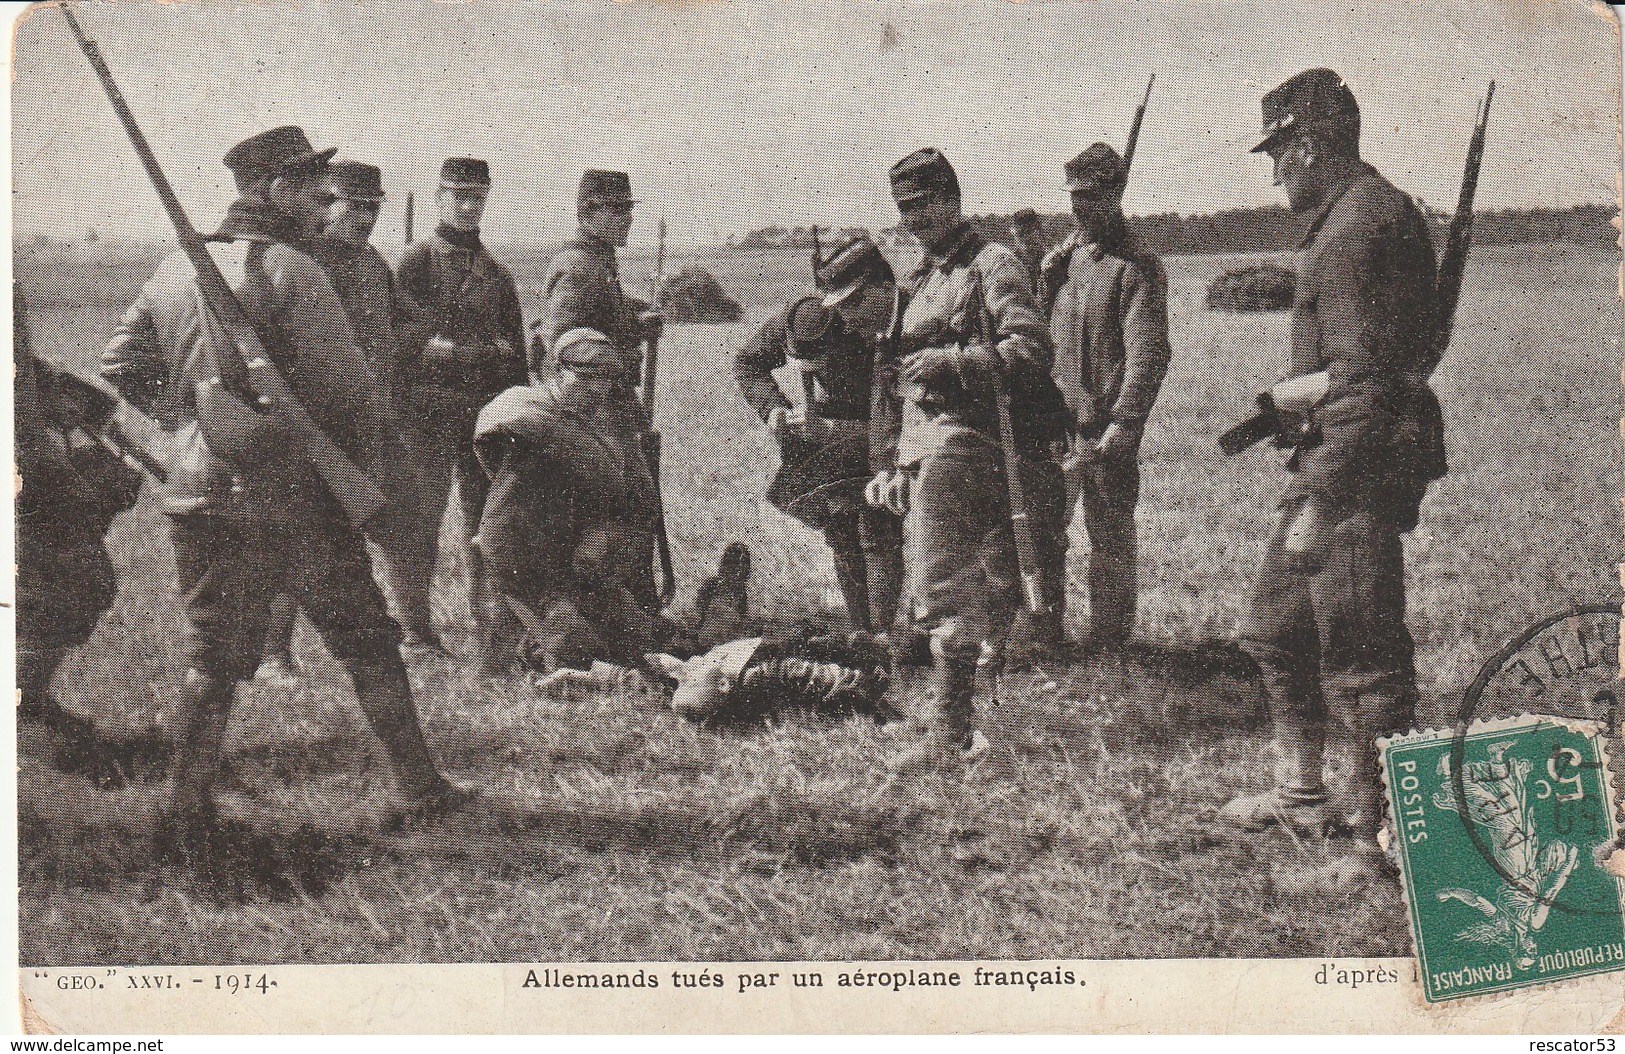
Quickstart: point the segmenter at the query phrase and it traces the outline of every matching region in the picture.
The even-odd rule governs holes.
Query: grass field
[[[995,749],[963,782],[889,782],[880,761],[903,741],[891,727],[786,720],[764,730],[720,735],[686,726],[646,695],[540,698],[518,683],[480,684],[463,664],[425,661],[412,670],[430,741],[452,777],[487,791],[479,807],[438,830],[403,829],[391,809],[390,783],[339,670],[305,626],[297,642],[309,679],[290,694],[249,686],[236,711],[225,809],[238,823],[241,889],[206,888],[155,856],[148,835],[167,786],[154,777],[106,791],[40,762],[40,743],[21,745],[21,958],[24,964],[1010,957],[1333,956],[1402,954],[1410,947],[1396,886],[1372,876],[1333,886],[1308,877],[1347,855],[1346,842],[1236,841],[1212,829],[1213,812],[1233,792],[1264,786],[1270,767],[1253,688],[1230,674],[1177,659],[1181,646],[1231,633],[1280,476],[1265,453],[1224,460],[1214,438],[1285,362],[1286,316],[1219,316],[1201,306],[1208,280],[1233,259],[1170,259],[1174,362],[1144,446],[1142,635],[1162,647],[1137,663],[1042,670],[1009,677],[984,723]],[[1453,465],[1408,543],[1411,623],[1418,640],[1424,722],[1440,723],[1485,656],[1539,614],[1614,595],[1620,516],[1618,261],[1599,249],[1563,244],[1474,250],[1451,357],[1437,375]],[[673,327],[662,349],[667,502],[681,580],[691,588],[731,538],[749,540],[756,556],[755,607],[783,618],[818,617],[834,596],[832,571],[814,536],[759,499],[775,454],[733,386],[727,356],[753,323],[807,284],[800,255],[717,253],[701,260],[748,309],[748,322],[732,327]],[[147,498],[111,534],[123,592],[93,641],[70,661],[59,685],[68,704],[112,728],[135,732],[159,717],[179,672],[172,555]],[[149,262],[18,251],[17,267],[33,305],[36,342],[53,358],[88,370]],[[467,617],[451,561],[441,566],[439,618],[456,629]],[[536,279],[537,261],[518,261],[522,284]]]

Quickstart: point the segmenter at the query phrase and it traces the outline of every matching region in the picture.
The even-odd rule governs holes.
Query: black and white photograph
[[[1376,962],[1393,975],[1392,1015],[1327,1028],[1413,1031],[1421,934],[1445,910],[1465,968],[1427,987],[1471,994],[1473,963],[1547,996],[1548,1030],[1598,1031],[1625,1006],[1610,942],[1591,981],[1542,982],[1541,954],[1572,928],[1560,889],[1602,891],[1616,931],[1625,873],[1614,800],[1597,803],[1559,866],[1534,850],[1413,858],[1462,873],[1434,903],[1396,842],[1486,816],[1454,731],[1533,714],[1594,729],[1605,797],[1618,785],[1621,460],[1620,41],[1613,10],[1575,0],[1458,0],[1449,4],[1082,0],[176,2],[72,0],[15,11],[10,74],[13,386],[18,966],[40,1027],[110,1033],[127,1020],[57,982],[83,968],[521,964],[508,987],[708,987],[794,1006],[812,969],[953,1002],[944,984],[1035,1003],[1107,998],[1088,964],[1178,960],[1193,1004],[1243,961]],[[1411,802],[1378,744],[1428,733],[1446,754]],[[1577,786],[1554,753],[1550,772],[1495,783],[1540,798]],[[756,1027],[841,1032],[836,1009]],[[1245,1003],[1194,1026],[1249,1030]],[[390,1030],[358,1008],[329,1031]],[[949,1013],[919,1030],[971,1029]]]

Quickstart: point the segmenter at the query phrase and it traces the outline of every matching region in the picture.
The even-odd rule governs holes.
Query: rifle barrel
[[[1440,260],[1435,291],[1435,315],[1429,372],[1443,359],[1449,343],[1470,247],[1474,203],[1484,153],[1488,118],[1496,84],[1491,80],[1486,94],[1476,107],[1474,128],[1469,143],[1456,212],[1452,217],[1444,251]]]
[[[98,48],[83,31],[69,5],[60,9],[82,51],[90,62],[163,205],[183,250],[192,264],[207,316],[218,324],[232,350],[225,354],[209,339],[210,363],[223,387],[250,408],[269,410],[274,403],[280,403],[285,426],[293,431],[299,448],[351,520],[360,526],[385,507],[388,498],[312,420],[270,358],[265,345],[212,256],[202,235],[193,227]]]
[[[1125,172],[1130,168],[1136,149],[1143,121],[1148,105],[1155,79],[1154,71],[1150,76],[1142,99],[1137,108],[1131,126],[1123,155]]]

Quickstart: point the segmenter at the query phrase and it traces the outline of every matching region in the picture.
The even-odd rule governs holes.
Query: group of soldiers
[[[516,652],[542,672],[608,663],[650,672],[718,644],[706,683],[725,693],[762,647],[734,623],[700,634],[671,617],[652,573],[662,498],[647,442],[653,423],[638,390],[644,351],[661,336],[661,315],[623,290],[617,265],[635,205],[625,173],[588,170],[578,186],[579,235],[551,258],[529,341],[514,280],[480,240],[491,176],[484,161],[452,157],[442,166],[434,237],[411,244],[393,272],[368,241],[384,194],[378,168],[315,150],[297,127],[255,135],[225,154],[240,194],[212,239],[212,253],[310,417],[392,498],[387,513],[358,529],[300,460],[225,451],[210,420],[212,326],[185,255],[166,260],[125,316],[104,355],[104,378],[176,438],[163,494],[189,632],[175,756],[175,814],[207,822],[236,685],[257,672],[274,683],[296,675],[288,640],[300,609],[343,664],[410,800],[430,814],[460,805],[468,794],[442,777],[422,736],[402,654],[446,654],[430,605],[442,514],[456,489],[481,672],[502,674]],[[1170,363],[1164,268],[1129,232],[1121,205],[1128,167],[1114,148],[1097,142],[1063,167],[1075,229],[1047,252],[1033,215],[1017,215],[1012,247],[983,238],[964,217],[958,173],[940,150],[920,149],[891,166],[888,182],[903,226],[925,255],[901,278],[872,239],[857,236],[814,260],[818,290],[769,317],[733,357],[739,389],[778,444],[781,464],[765,493],[773,506],[823,533],[853,628],[882,645],[892,670],[922,665],[931,704],[919,742],[889,763],[901,769],[954,767],[986,748],[974,707],[979,669],[1067,647],[1067,554],[1077,509],[1088,541],[1088,646],[1109,651],[1129,642],[1135,622],[1140,444]],[[1310,425],[1283,439],[1291,460],[1239,638],[1262,670],[1281,760],[1275,789],[1229,802],[1221,817],[1239,828],[1373,834],[1381,813],[1373,739],[1412,724],[1417,691],[1405,610],[1401,534],[1415,526],[1425,488],[1444,471],[1440,416],[1423,360],[1436,260],[1419,209],[1359,157],[1360,108],[1335,72],[1309,69],[1264,95],[1262,143],[1291,207],[1310,217],[1293,311],[1290,373],[1330,375]],[[1347,787],[1326,790],[1328,729],[1345,731]],[[58,476],[25,469],[22,503],[57,504]],[[48,672],[23,683],[27,713],[51,715]],[[895,684],[869,652],[859,684]],[[366,542],[375,544],[395,616],[374,578]],[[802,391],[785,393],[773,371],[797,369]],[[730,546],[734,580],[748,573],[748,554]],[[51,565],[25,546],[23,576]],[[24,629],[42,615],[23,593]],[[794,660],[781,646],[768,646],[776,668]]]

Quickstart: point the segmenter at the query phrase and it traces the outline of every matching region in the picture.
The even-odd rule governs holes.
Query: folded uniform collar
[[[231,204],[215,233],[208,238],[212,241],[234,241],[238,240],[267,241],[296,245],[304,241],[304,233],[291,219],[266,200],[255,195],[244,195]]]
[[[478,229],[471,231],[464,231],[441,222],[436,229],[436,235],[456,247],[474,252],[480,251],[483,247]]]

